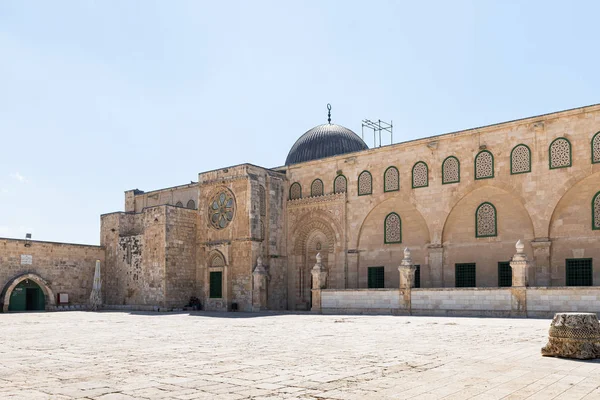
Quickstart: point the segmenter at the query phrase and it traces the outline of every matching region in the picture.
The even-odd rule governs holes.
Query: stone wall
[[[140,213],[145,207],[152,207],[160,205],[171,205],[176,206],[179,202],[181,207],[188,208],[188,203],[193,200],[193,209],[197,209],[198,205],[198,185],[194,181],[193,183],[157,190],[146,192],[139,190],[130,190],[125,192],[125,212],[135,212]]]
[[[572,288],[558,287],[540,287],[536,288],[528,288],[527,292],[527,308],[529,316],[540,317],[551,317],[556,312],[594,312],[600,314],[600,288],[594,287],[585,288],[585,287]]]
[[[199,297],[198,286],[196,280],[196,230],[197,212],[194,210],[176,207],[166,207],[166,237],[165,262],[166,268],[165,275],[166,281],[166,301],[165,305],[168,307],[182,307],[188,304],[191,296]]]
[[[97,246],[35,241],[31,241],[28,247],[25,240],[9,239],[0,239],[0,303],[3,302],[5,291],[18,277],[27,274],[32,274],[44,280],[55,296],[60,293],[69,294],[69,304],[80,305],[87,304],[92,288],[96,260],[100,260],[104,267],[104,248]],[[48,307],[49,299],[45,300]]]
[[[446,288],[397,290],[387,289],[373,289],[321,290],[321,312],[325,314],[401,314],[447,316],[466,316],[551,318],[556,312],[594,312],[600,315],[600,287],[538,287],[518,288]]]
[[[476,285],[481,288],[498,286],[498,262],[508,261],[513,254],[512,246],[519,238],[526,243],[525,251],[534,264],[530,271],[530,283],[542,286],[565,285],[565,263],[567,258],[592,258],[594,266],[594,285],[600,285],[600,230],[592,230],[591,200],[600,189],[600,163],[591,163],[591,139],[600,129],[600,105],[595,105],[412,141],[280,168],[286,173],[290,185],[297,182],[302,186],[303,200],[288,200],[288,244],[296,241],[292,205],[311,202],[311,184],[316,179],[323,181],[325,192],[323,198],[331,196],[335,176],[344,175],[347,180],[347,191],[343,209],[332,201],[321,204],[320,212],[333,220],[339,215],[343,216],[335,245],[343,250],[342,261],[338,256],[330,267],[337,272],[340,267],[346,276],[333,278],[337,288],[365,288],[368,266],[385,266],[385,287],[395,287],[397,280],[396,266],[402,249],[407,245],[413,252],[414,263],[421,265],[421,287],[455,287],[455,263],[476,263]],[[482,202],[491,202],[497,209],[497,236],[477,237],[475,230],[475,212]],[[549,145],[558,137],[566,137],[571,143],[571,167],[549,169]],[[518,144],[525,144],[531,151],[531,172],[514,174],[511,168],[511,152]],[[397,212],[402,220],[402,243],[385,243],[383,235],[385,216],[391,212]],[[475,179],[475,157],[482,150],[490,151],[494,156],[493,177],[486,179]],[[442,178],[443,161],[453,155],[460,161],[460,181],[456,183],[443,183]],[[416,162],[425,162],[428,167],[428,186],[414,188],[412,182],[412,169]],[[399,170],[400,190],[385,192],[384,173],[391,165]],[[372,177],[372,194],[358,195],[358,176],[362,171],[369,171]],[[309,268],[310,260],[296,256],[290,247],[290,278],[301,268]]]
[[[405,305],[402,292],[397,289],[372,289],[344,290],[326,289],[321,291],[321,298],[322,312],[330,314],[343,313],[400,313],[405,309]]]

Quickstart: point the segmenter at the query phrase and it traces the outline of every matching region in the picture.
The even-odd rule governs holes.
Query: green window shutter
[[[512,287],[512,269],[510,266],[509,262],[498,262],[498,287]]]
[[[368,267],[368,288],[384,288],[384,267]]]
[[[455,287],[476,287],[476,263],[456,263],[455,266]]]
[[[593,286],[592,269],[592,258],[583,258],[581,259],[566,259],[566,286]]]
[[[210,272],[210,298],[222,298],[222,272],[220,271],[213,271],[215,272]]]

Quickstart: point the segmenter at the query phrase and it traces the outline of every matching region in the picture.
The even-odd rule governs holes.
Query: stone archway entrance
[[[0,298],[3,302],[2,310],[5,312],[10,311],[43,311],[55,305],[54,295],[47,282],[36,274],[25,274],[13,279],[4,289]]]

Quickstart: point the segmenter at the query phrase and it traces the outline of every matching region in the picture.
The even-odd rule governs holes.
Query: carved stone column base
[[[551,356],[580,359],[589,359],[600,358],[600,326],[596,313],[556,313],[550,327],[548,344],[542,348],[541,352],[543,356]]]

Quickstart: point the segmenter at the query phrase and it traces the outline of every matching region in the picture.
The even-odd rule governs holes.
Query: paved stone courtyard
[[[251,314],[181,313],[60,312],[56,313],[0,314],[0,399],[280,399],[502,399],[600,399],[600,362],[586,362],[540,357],[540,348],[546,343],[549,320],[367,316],[347,316]]]

